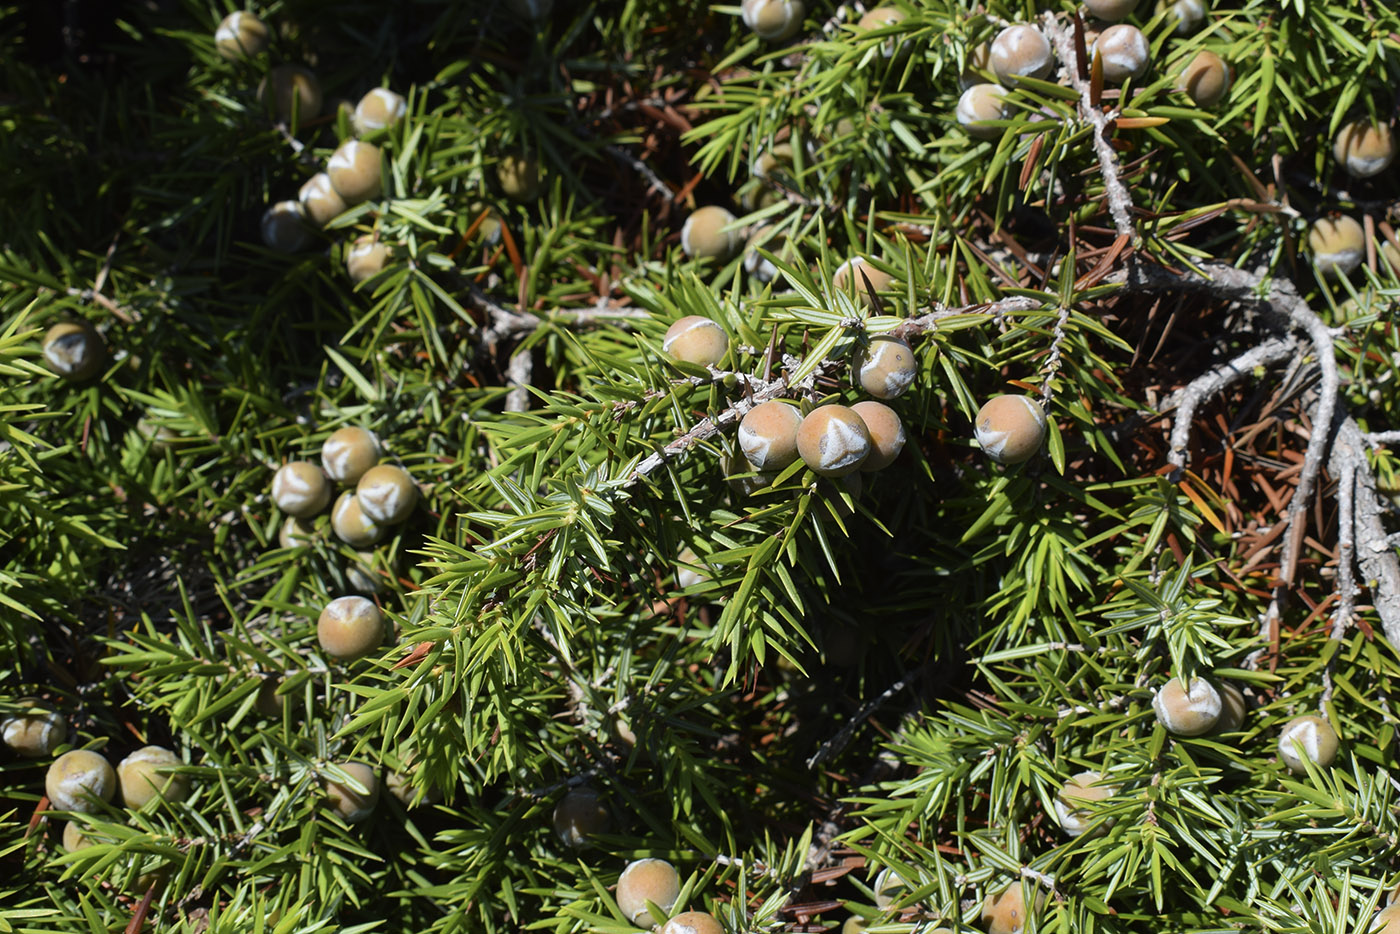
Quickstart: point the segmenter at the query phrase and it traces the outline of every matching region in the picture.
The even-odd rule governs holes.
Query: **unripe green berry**
[[[496,175],[502,191],[511,199],[522,202],[534,200],[538,195],[541,178],[540,163],[537,157],[517,152],[510,152],[502,156],[496,165]]]
[[[756,471],[752,463],[741,452],[731,456],[726,456],[721,459],[721,467],[729,487],[736,493],[743,496],[749,496],[772,485],[777,474]]]
[[[374,551],[356,551],[356,559],[346,567],[346,578],[352,589],[363,594],[377,594],[386,588],[386,575],[376,567],[376,556]]]
[[[743,0],[741,8],[742,17],[746,25],[759,37],[771,41],[780,41],[791,37],[800,29],[805,15],[805,6],[802,0]]]
[[[82,828],[77,821],[69,821],[65,822],[62,834],[62,846],[69,853],[74,853],[93,845],[93,841],[82,832]]]
[[[870,338],[866,345],[858,349],[854,362],[854,372],[857,384],[865,391],[878,399],[893,399],[907,391],[917,373],[917,361],[911,347],[904,340],[888,335],[878,335]]]
[[[1238,732],[1241,728],[1247,713],[1247,704],[1243,693],[1237,685],[1227,681],[1221,681],[1216,686],[1222,701],[1222,710],[1213,732],[1220,734]]]
[[[679,897],[681,885],[678,873],[670,863],[661,859],[647,858],[630,862],[620,876],[616,890],[616,898],[619,908],[626,919],[635,924],[642,923],[650,916],[646,902],[654,903],[664,914],[669,914]]]
[[[835,291],[856,295],[868,306],[873,304],[875,293],[889,290],[894,278],[859,256],[842,263],[833,273],[832,286]]]
[[[373,602],[361,596],[343,596],[329,602],[318,616],[317,631],[318,640],[323,651],[336,659],[347,661],[362,657],[380,645],[384,636],[385,627],[383,614]]]
[[[374,522],[384,524],[394,524],[404,521],[412,512],[418,500],[418,490],[408,472],[395,465],[377,465],[364,472],[357,485],[356,494],[363,513]]]
[[[389,259],[391,252],[387,244],[380,240],[373,234],[365,234],[356,238],[351,248],[347,251],[345,260],[347,273],[351,280],[357,284],[364,282],[381,272]]]
[[[756,228],[746,241],[743,265],[745,272],[755,277],[759,282],[764,284],[774,281],[779,275],[778,267],[770,260],[758,252],[759,247],[789,263],[795,262],[796,250],[787,235],[781,232],[773,233],[770,225]]]
[[[677,557],[676,583],[678,587],[684,590],[710,579],[710,575],[708,569],[693,549],[687,546],[681,550]]]
[[[406,112],[406,102],[403,96],[389,89],[380,87],[373,89],[365,94],[356,105],[352,118],[352,123],[356,132],[361,135],[368,135],[394,126],[400,121]]]
[[[1099,19],[1110,22],[1116,22],[1125,18],[1132,13],[1138,4],[1140,0],[1084,0],[1084,4],[1090,14]]]
[[[353,492],[345,491],[337,499],[331,514],[331,526],[336,536],[346,543],[357,548],[364,548],[379,543],[387,530],[364,514],[360,501]]]
[[[1187,685],[1179,678],[1171,678],[1153,697],[1153,707],[1160,724],[1174,735],[1190,737],[1200,736],[1210,732],[1215,728],[1224,710],[1224,704],[1218,690],[1207,680],[1193,676]]]
[[[874,30],[902,23],[907,19],[907,14],[899,8],[888,6],[881,6],[870,10],[861,17],[856,27],[859,32]],[[889,58],[900,52],[906,47],[904,43],[892,37],[882,42],[880,48],[882,57]]]
[[[18,755],[25,758],[41,758],[47,756],[66,739],[68,730],[65,719],[55,711],[39,708],[35,708],[22,713],[10,715],[0,722],[0,736],[5,746]]]
[[[797,460],[797,433],[803,417],[794,406],[774,400],[759,404],[745,414],[738,428],[738,443],[744,455],[756,470],[772,472],[780,471]]]
[[[963,72],[959,75],[959,90],[964,91],[977,84],[986,83],[985,78],[979,73],[990,70],[990,52],[991,46],[989,42],[982,42],[968,51]]]
[[[327,162],[327,173],[334,191],[350,206],[378,197],[381,192],[382,180],[382,153],[374,144],[358,140],[348,140],[337,148]]]
[[[1201,50],[1197,54],[1181,73],[1177,89],[1187,94],[1196,105],[1202,107],[1211,107],[1223,100],[1228,93],[1232,82],[1229,67],[1217,54],[1209,50]]]
[[[1320,275],[1347,276],[1360,265],[1365,256],[1365,234],[1362,225],[1352,217],[1344,215],[1335,219],[1321,218],[1314,222],[1309,231],[1307,241],[1313,256],[1313,262]]]
[[[677,915],[669,919],[661,928],[660,934],[724,934],[723,928],[713,916],[707,913],[698,911],[688,911]]]
[[[1029,459],[1040,449],[1046,433],[1047,423],[1044,411],[1036,401],[1027,396],[1005,395],[988,400],[979,411],[975,424],[976,440],[986,454],[999,464],[1012,465],[1021,463]]]
[[[42,341],[43,354],[48,367],[58,375],[71,382],[84,381],[98,374],[102,369],[106,359],[105,344],[96,329],[88,321],[79,319],[56,324],[49,328]]]
[[[888,909],[892,906],[908,891],[908,887],[904,880],[889,868],[885,868],[878,873],[872,885],[876,906],[883,911]]]
[[[751,162],[751,174],[756,178],[768,180],[770,176],[780,169],[790,169],[794,160],[793,150],[790,143],[776,143],[771,149],[765,149],[759,152]]]
[[[1159,0],[1157,7],[1159,13],[1165,12],[1170,20],[1175,21],[1174,32],[1180,36],[1187,35],[1198,29],[1205,19],[1207,11],[1205,0]]]
[[[596,791],[585,787],[571,790],[556,804],[552,819],[555,833],[564,844],[576,850],[588,844],[588,837],[608,831],[611,817]]]
[[[327,173],[319,172],[306,181],[299,190],[299,200],[302,206],[307,220],[318,227],[323,227],[331,220],[346,210],[347,206],[344,200],[335,190]]]
[[[283,513],[296,518],[309,518],[321,512],[330,503],[331,486],[322,470],[309,461],[292,461],[280,467],[274,476],[272,484],[272,497],[275,504]]]
[[[1026,928],[1027,912],[1021,882],[1013,882],[1010,886],[996,896],[988,895],[984,903],[980,918],[986,926],[987,934],[1018,934]],[[1038,892],[1035,898],[1035,905],[1038,910],[1044,900],[1044,892]]]
[[[831,477],[842,477],[858,470],[871,452],[871,438],[868,428],[859,415],[847,407],[833,404],[819,407],[806,416],[799,427],[797,442],[799,454],[808,467],[820,476]]]
[[[314,73],[301,65],[285,64],[273,67],[260,84],[257,92],[258,100],[265,106],[270,106],[278,120],[289,121],[295,116],[302,125],[320,114],[323,100],[321,87]]]
[[[1016,24],[1005,28],[992,41],[989,54],[989,64],[1001,84],[1008,87],[1015,87],[1017,77],[1043,78],[1050,73],[1054,63],[1054,57],[1049,41],[1037,27],[1027,24]]]
[[[1094,772],[1082,772],[1073,776],[1061,787],[1054,801],[1055,810],[1062,828],[1069,837],[1078,837],[1088,830],[1094,819],[1094,810],[1084,807],[1085,803],[1102,802],[1116,793],[1117,787],[1101,784],[1103,776]]]
[[[475,201],[469,205],[465,216],[470,223],[476,223],[477,218],[485,215],[476,228],[475,237],[488,244],[497,244],[501,239],[501,232],[503,224],[503,218],[495,208],[480,201]]]
[[[154,416],[143,416],[138,419],[135,428],[137,434],[148,444],[152,452],[161,452],[167,450],[176,442],[183,440],[179,434],[167,426],[156,421]]]
[[[1281,761],[1295,774],[1306,774],[1305,758],[1321,768],[1327,768],[1335,760],[1339,747],[1339,738],[1333,727],[1322,717],[1315,715],[1302,715],[1291,720],[1282,728],[1278,743],[1278,753]],[[1302,750],[1300,755],[1299,744]]]
[[[854,404],[851,408],[865,424],[871,439],[871,452],[861,466],[861,472],[872,472],[882,470],[889,466],[896,460],[906,443],[906,434],[900,418],[894,410],[880,402],[866,400]]]
[[[214,39],[217,52],[224,60],[232,61],[254,57],[262,53],[268,45],[268,31],[266,26],[259,18],[248,12],[234,12],[225,17],[215,30]]]
[[[346,484],[356,484],[365,473],[379,461],[380,447],[378,439],[371,431],[353,426],[348,426],[333,432],[323,444],[321,452],[322,465],[326,475],[335,482]]]
[[[258,693],[254,703],[254,709],[261,715],[268,718],[280,718],[286,702],[285,695],[279,694],[278,690],[282,682],[281,677],[275,676],[264,676],[259,687]]]
[[[412,782],[413,775],[419,768],[416,762],[416,755],[411,752],[403,759],[403,771],[390,772],[385,783],[389,792],[406,807],[411,808],[427,804],[435,804],[442,800],[441,790],[430,784],[425,787],[420,798],[417,789]]]
[[[1109,83],[1120,84],[1128,80],[1141,78],[1146,73],[1151,62],[1151,49],[1146,37],[1135,25],[1118,24],[1109,27],[1102,32],[1094,45],[1094,50],[1102,59],[1103,79]]]
[[[346,773],[366,790],[358,791],[349,783],[326,779],[325,788],[330,805],[347,823],[357,823],[368,819],[372,814],[380,793],[380,782],[375,772],[369,765],[359,762],[337,763],[340,770]]]
[[[316,528],[312,522],[292,516],[288,516],[279,528],[278,539],[279,546],[284,549],[309,547],[317,536]]]
[[[163,747],[151,745],[137,750],[121,761],[116,769],[124,806],[133,809],[140,809],[149,801],[160,797],[173,802],[183,801],[189,795],[191,784],[189,776],[164,772],[163,770],[184,765],[183,761],[170,750]]]
[[[843,923],[840,934],[865,934],[869,922],[857,915],[850,915]]]
[[[1367,119],[1358,119],[1341,127],[1334,142],[1333,151],[1335,160],[1352,176],[1358,178],[1368,178],[1376,175],[1388,168],[1396,155],[1390,124],[1376,124]]]
[[[279,252],[297,252],[307,248],[313,240],[305,210],[300,201],[285,200],[275,203],[266,209],[260,221],[261,236],[266,246]]]
[[[107,759],[99,753],[89,750],[72,750],[57,758],[50,766],[46,774],[45,789],[52,807],[57,810],[90,813],[100,810],[99,802],[110,802],[117,791],[117,776]]]
[[[1389,906],[1378,912],[1367,931],[1371,934],[1400,934],[1400,902]]]
[[[688,216],[682,228],[680,242],[686,255],[695,258],[716,258],[726,260],[739,249],[744,239],[742,231],[738,229],[724,229],[736,221],[735,216],[725,208],[711,205],[699,208]]]
[[[903,22],[908,18],[905,12],[895,7],[882,6],[871,9],[860,18],[857,28],[861,31],[868,31]]]
[[[1002,135],[1005,128],[986,124],[990,121],[1006,120],[1007,112],[1005,101],[1007,90],[999,84],[979,83],[967,88],[960,97],[956,110],[956,119],[970,136],[981,139],[996,139]]]
[[[729,337],[719,324],[704,316],[693,315],[683,317],[672,324],[665,333],[661,349],[677,360],[705,367],[714,366],[722,361],[728,349]]]

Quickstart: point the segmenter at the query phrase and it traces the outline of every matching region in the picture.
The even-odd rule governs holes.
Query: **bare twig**
[[[1364,435],[1366,442],[1373,447],[1378,447],[1382,445],[1400,443],[1400,431],[1385,431],[1383,432],[1369,432]]]
[[[1388,536],[1380,520],[1382,506],[1375,495],[1374,478],[1363,455],[1369,439],[1338,408],[1339,377],[1331,331],[1285,280],[1273,280],[1220,263],[1201,263],[1201,273],[1173,274],[1158,266],[1134,261],[1121,276],[1132,288],[1202,290],[1232,301],[1261,301],[1293,328],[1306,335],[1315,359],[1311,363],[1320,372],[1317,400],[1312,409],[1312,426],[1297,486],[1289,502],[1285,519],[1288,524],[1274,594],[1263,620],[1264,633],[1271,641],[1281,617],[1283,603],[1294,582],[1298,560],[1305,538],[1307,509],[1330,445],[1346,443],[1347,452],[1331,451],[1334,470],[1340,478],[1345,471],[1352,471],[1354,487],[1354,545],[1366,579],[1372,582],[1373,598],[1389,639],[1400,637],[1400,565],[1388,543]],[[1178,440],[1174,431],[1174,449]]]
[[[1063,343],[1066,338],[1065,326],[1068,320],[1071,310],[1069,305],[1065,304],[1060,307],[1056,322],[1053,328],[1050,352],[1044,367],[1044,374],[1041,390],[1042,403],[1047,409],[1053,400],[1052,382],[1060,369]]]
[[[646,180],[648,189],[666,199],[672,198],[674,193],[646,163],[620,146],[612,145],[606,145],[604,150],[616,160],[629,166]]]
[[[577,309],[559,309],[540,314],[507,308],[493,300],[478,286],[472,284],[468,291],[469,304],[487,315],[488,322],[482,333],[482,343],[491,348],[502,338],[529,332],[546,325],[580,328],[603,324],[626,327],[629,320],[645,320],[651,318],[651,313],[643,309],[628,307],[613,307],[608,298],[600,298],[591,308]]]
[[[833,361],[827,361],[812,374],[801,380],[790,382],[786,376],[751,385],[752,391],[716,415],[704,418],[691,429],[640,461],[620,482],[621,487],[631,486],[675,457],[686,452],[698,444],[737,424],[748,411],[759,404],[811,387],[818,378],[835,367]]]
[[[1333,459],[1332,472],[1338,476],[1338,535],[1336,587],[1337,605],[1333,613],[1329,640],[1337,644],[1343,639],[1353,620],[1355,588],[1352,568],[1354,557],[1353,553],[1355,478],[1355,465],[1344,459]],[[1335,651],[1323,671],[1324,687],[1322,701],[1324,705],[1331,699],[1334,689],[1333,674],[1339,653]]]
[[[530,394],[528,389],[533,375],[533,359],[532,350],[528,347],[518,347],[512,354],[507,365],[506,384],[509,388],[504,407],[506,412],[525,412],[529,407]]]
[[[1061,62],[1065,65],[1064,72],[1070,84],[1080,95],[1079,109],[1081,116],[1091,125],[1093,146],[1097,158],[1105,188],[1105,197],[1118,234],[1136,242],[1137,234],[1132,218],[1132,202],[1126,187],[1121,180],[1117,157],[1107,138],[1109,125],[1118,115],[1116,111],[1106,113],[1093,103],[1090,82],[1082,78],[1076,65],[1077,55],[1073,34],[1062,24],[1054,13],[1047,13],[1043,15],[1044,31],[1054,45]]]
[[[982,315],[996,319],[1014,311],[1029,311],[1044,308],[1048,302],[1026,297],[1013,297],[990,303],[949,308],[941,305],[935,305],[931,311],[912,318],[897,327],[893,333],[897,336],[905,339],[936,330],[939,322],[949,318],[972,315]]]
[[[807,769],[814,769],[841,751],[850,741],[856,730],[883,704],[908,686],[923,673],[927,665],[923,665],[898,680],[879,695],[866,703],[848,722],[839,732],[824,743],[806,762]]]
[[[1225,363],[1199,376],[1186,386],[1167,397],[1158,410],[1165,413],[1175,409],[1175,419],[1170,439],[1169,464],[1173,467],[1172,481],[1177,483],[1181,471],[1186,463],[1186,450],[1195,413],[1201,404],[1234,383],[1251,373],[1256,367],[1272,365],[1288,358],[1296,352],[1297,344],[1293,338],[1274,337],[1266,340]]]
[[[1366,459],[1367,437],[1351,417],[1337,413],[1328,470],[1339,477],[1352,476],[1351,505],[1352,547],[1364,581],[1369,590],[1387,639],[1394,645],[1400,645],[1400,557],[1391,543],[1381,518],[1385,508],[1376,490],[1374,476]]]

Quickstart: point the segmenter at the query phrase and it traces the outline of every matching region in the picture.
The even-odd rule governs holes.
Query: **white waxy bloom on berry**
[[[1047,425],[1045,413],[1039,404],[1028,396],[1004,395],[989,400],[979,411],[974,427],[977,442],[994,461],[1001,464],[1018,464],[1027,460],[1038,451],[1044,441]]]
[[[1349,216],[1344,215],[1335,219],[1321,218],[1314,222],[1308,234],[1307,242],[1313,256],[1313,263],[1321,275],[1347,276],[1360,265],[1365,255],[1365,233],[1361,223]]]
[[[332,433],[322,445],[321,456],[323,469],[331,480],[346,484],[358,483],[363,474],[376,464],[380,456],[380,447],[378,439],[371,431],[355,426],[347,426]]]
[[[274,476],[272,484],[272,497],[274,502],[283,513],[298,518],[308,518],[322,511],[329,504],[331,493],[330,484],[321,469],[306,461],[292,461],[280,467]]]
[[[756,470],[772,472],[782,470],[798,458],[797,433],[803,419],[795,406],[774,400],[759,404],[744,415],[738,430],[738,443],[745,456]]]
[[[321,172],[314,175],[303,184],[299,191],[299,199],[307,218],[318,227],[322,227],[332,219],[345,211],[347,206],[344,200],[335,190],[327,173]]]
[[[716,206],[704,206],[691,213],[683,225],[680,240],[682,248],[687,255],[694,258],[714,257],[723,260],[733,255],[743,243],[743,232],[739,229],[727,229],[736,219],[734,215],[724,208]]]
[[[240,11],[229,14],[221,21],[214,34],[216,49],[222,58],[231,61],[253,57],[263,52],[268,44],[268,31],[266,26],[259,18],[248,12]]]
[[[746,25],[761,38],[771,41],[778,41],[789,38],[800,29],[805,13],[805,6],[802,0],[743,0],[741,8],[742,17]]]
[[[988,62],[1002,85],[1014,88],[1017,78],[1022,76],[1041,78],[1048,75],[1054,63],[1054,57],[1049,41],[1039,29],[1029,24],[1017,24],[1005,28],[996,36],[991,45]]]
[[[384,536],[384,528],[364,514],[360,502],[354,493],[346,491],[341,494],[332,510],[332,529],[341,540],[356,548],[363,548],[377,543]]]
[[[1214,729],[1224,710],[1224,705],[1221,695],[1211,683],[1203,678],[1194,677],[1184,684],[1181,678],[1172,678],[1154,695],[1153,705],[1158,721],[1170,732],[1176,735],[1191,737],[1204,735]]]
[[[691,315],[679,319],[669,327],[663,339],[662,350],[677,360],[707,367],[717,365],[724,357],[728,349],[728,336],[717,322],[703,316]]]
[[[43,356],[47,365],[53,372],[67,380],[76,382],[88,379],[101,371],[106,358],[105,344],[94,326],[85,320],[63,321],[49,328],[42,341]]]
[[[1000,137],[1004,131],[1003,127],[986,125],[991,121],[1005,120],[1008,114],[1004,99],[1009,92],[999,84],[981,83],[967,88],[960,97],[956,110],[956,117],[960,125],[973,137],[983,139],[994,139]]]
[[[798,432],[797,441],[799,454],[809,468],[820,476],[831,477],[842,477],[859,469],[870,453],[872,445],[869,430],[860,416],[848,407],[833,404],[819,407],[804,418]]]
[[[365,94],[356,105],[352,118],[352,123],[357,133],[367,135],[396,125],[406,113],[406,102],[403,96],[389,89],[380,87],[373,89]]]
[[[378,146],[358,140],[349,140],[339,146],[327,162],[327,171],[332,187],[349,206],[377,197],[381,191],[382,156]]]
[[[408,472],[396,465],[379,465],[369,469],[359,480],[356,492],[362,512],[375,522],[386,524],[395,524],[407,518],[417,504],[418,490]]]
[[[1304,715],[1293,719],[1285,725],[1279,736],[1278,749],[1280,759],[1294,774],[1306,774],[1305,758],[1323,769],[1335,760],[1339,746],[1339,738],[1333,727],[1321,717],[1316,715]]]
[[[1104,80],[1118,85],[1128,80],[1142,78],[1151,62],[1151,49],[1146,37],[1137,27],[1126,24],[1117,24],[1103,31],[1094,45],[1095,52],[1101,57]]]
[[[1364,178],[1375,176],[1389,167],[1396,155],[1391,128],[1387,123],[1375,124],[1365,118],[1345,124],[1339,131],[1333,146],[1334,159],[1353,177]]]
[[[307,218],[301,201],[285,200],[274,204],[266,210],[261,220],[260,229],[263,241],[271,249],[281,252],[296,252],[306,248],[312,241],[312,235],[307,223]]]

